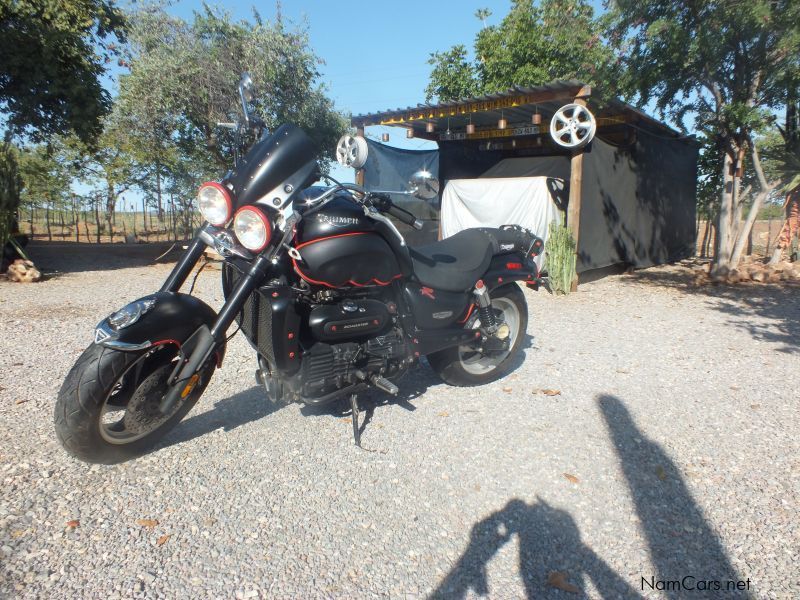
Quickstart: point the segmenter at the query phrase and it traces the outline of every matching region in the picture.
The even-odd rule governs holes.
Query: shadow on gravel
[[[726,591],[725,587],[728,581],[738,581],[740,577],[730,562],[720,540],[693,499],[677,467],[658,444],[648,439],[636,425],[622,400],[610,395],[601,395],[597,400],[618,455],[650,552],[651,560],[657,572],[651,574],[641,573],[642,577],[671,582],[680,581],[687,576],[696,578],[686,582],[698,588],[692,591],[676,588],[662,591],[669,598],[682,598],[689,595],[693,598],[718,597],[723,594],[727,597],[737,597],[735,591]],[[723,586],[721,590],[700,590],[701,580],[720,581]]]
[[[589,578],[602,598],[638,598],[642,597],[587,546],[583,544],[577,524],[568,512],[553,507],[540,499],[530,505],[519,499],[513,499],[501,510],[493,513],[472,528],[467,549],[450,572],[431,595],[432,599],[460,599],[468,596],[470,589],[479,596],[488,596],[487,565],[496,552],[515,535],[519,536],[519,570],[524,586],[527,598],[567,597],[547,583],[552,572],[564,573],[566,584],[580,588],[583,578]],[[492,596],[500,597],[502,591],[494,590]]]
[[[230,431],[242,425],[255,421],[281,409],[283,406],[270,404],[266,399],[262,387],[254,386],[249,389],[238,393],[230,397],[215,403],[214,408],[208,411],[191,417],[181,422],[164,440],[158,447],[160,449],[191,440],[219,429]]]
[[[740,577],[731,564],[719,539],[693,499],[677,468],[660,446],[646,437],[635,424],[621,400],[611,395],[600,395],[598,403],[619,457],[656,572],[640,574],[654,586],[637,580],[632,587],[582,541],[577,523],[568,512],[552,507],[540,498],[531,505],[516,498],[472,527],[467,549],[431,595],[432,599],[461,599],[471,595],[486,596],[490,594],[487,575],[487,565],[497,552],[517,534],[519,538],[519,572],[528,598],[567,597],[554,586],[553,573],[563,573],[565,583],[576,593],[588,593],[582,588],[589,579],[601,598],[638,598],[659,593],[670,599],[686,598],[749,597],[748,591],[726,590],[728,582],[738,582]],[[490,595],[501,597],[503,590],[492,590]],[[704,587],[703,581],[711,582],[710,587]],[[713,582],[720,582],[720,588],[715,588]]]
[[[159,261],[154,260],[172,247],[173,243],[159,242],[140,244],[106,244],[68,243],[38,241],[30,243],[26,251],[37,266],[49,278],[56,277],[61,274],[91,271],[102,271],[169,263],[175,262],[181,255],[183,242],[177,242],[172,250]]]
[[[708,284],[698,285],[693,282],[694,274],[688,269],[674,270],[640,270],[629,276],[629,280],[650,285],[675,289],[687,294],[706,297],[713,302],[712,308],[730,316],[730,324],[748,331],[752,337],[760,341],[783,344],[779,351],[790,353],[800,352],[800,285],[788,282],[767,285],[759,284],[717,285]],[[768,324],[752,322],[754,316],[770,320]]]

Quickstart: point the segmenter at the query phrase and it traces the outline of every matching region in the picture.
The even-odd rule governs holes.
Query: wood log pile
[[[32,261],[23,259],[17,259],[8,266],[6,274],[7,279],[13,282],[28,283],[40,281],[42,277],[41,272],[37,269]]]

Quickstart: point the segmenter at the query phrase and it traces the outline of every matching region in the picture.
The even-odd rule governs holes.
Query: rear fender
[[[536,290],[542,282],[532,256],[526,256],[519,252],[512,252],[494,256],[487,270],[482,279],[490,291],[511,281],[521,281],[529,284]]]
[[[198,298],[185,294],[174,292],[158,292],[148,297],[155,299],[155,304],[134,323],[118,331],[111,327],[107,317],[100,322],[95,330],[95,343],[118,350],[127,351],[138,351],[166,344],[174,344],[179,348],[202,326],[212,327],[218,315],[212,308]],[[225,345],[221,344],[217,351],[217,364],[221,365],[225,351]]]

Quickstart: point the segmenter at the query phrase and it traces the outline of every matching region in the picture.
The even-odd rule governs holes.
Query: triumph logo
[[[512,244],[501,244],[500,246],[500,250],[505,251],[514,249],[514,245]]]
[[[323,223],[336,227],[345,227],[351,225],[356,225],[360,222],[357,218],[351,217],[345,217],[322,214],[317,215],[317,221]]]

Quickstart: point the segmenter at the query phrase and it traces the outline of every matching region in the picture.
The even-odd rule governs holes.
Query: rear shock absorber
[[[490,333],[494,333],[497,328],[497,324],[494,313],[491,307],[491,299],[488,289],[482,280],[478,280],[476,284],[473,292],[476,298],[481,325]]]

